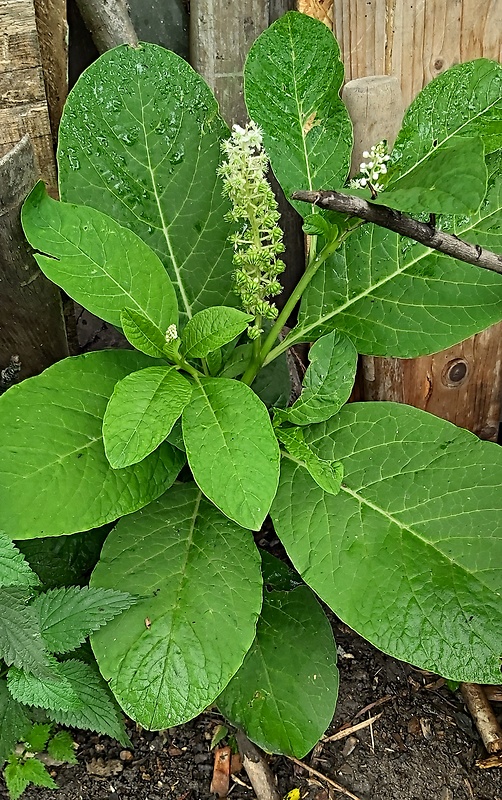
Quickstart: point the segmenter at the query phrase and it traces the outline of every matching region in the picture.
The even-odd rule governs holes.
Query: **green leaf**
[[[291,380],[288,363],[287,355],[284,353],[265,366],[261,368],[252,384],[252,389],[269,409],[274,407],[285,408],[289,401],[291,394]],[[244,363],[244,369],[248,365]]]
[[[136,48],[122,46],[106,52],[81,75],[67,100],[60,127],[58,156],[60,189],[63,200],[87,205],[99,209],[135,232],[154,250],[165,265],[178,294],[181,319],[185,320],[201,309],[215,304],[234,305],[236,301],[232,291],[232,248],[227,239],[232,226],[223,218],[230,205],[221,192],[222,185],[216,171],[221,159],[220,140],[228,135],[228,129],[220,117],[214,97],[202,78],[179,56],[155,45],[142,43]]]
[[[304,425],[325,420],[337,413],[349,398],[353,387],[357,365],[357,352],[351,340],[337,331],[333,331],[318,340],[309,351],[310,364],[304,376],[302,393],[298,399],[291,407],[281,414],[281,418],[298,425]]]
[[[223,361],[222,352],[219,348],[212,352],[207,354],[206,359],[207,366],[209,370],[211,376],[216,376],[220,372]]]
[[[132,745],[125,731],[123,716],[110,692],[106,683],[96,669],[85,663],[74,659],[62,662],[59,666],[65,678],[70,684],[73,692],[79,698],[80,704],[79,708],[66,710],[61,707],[48,710],[48,715],[51,719],[60,724],[92,731],[110,736],[126,747]]]
[[[337,655],[331,627],[312,591],[304,585],[289,591],[265,591],[263,606],[257,629],[256,638],[241,667],[217,701],[218,706],[226,718],[243,729],[250,738],[267,751],[302,758],[315,745],[331,722],[337,701],[338,685]]]
[[[56,733],[50,740],[47,747],[47,751],[50,756],[56,760],[72,764],[78,764],[75,752],[74,742],[68,731],[63,730]]]
[[[283,456],[290,459],[307,471],[314,480],[326,493],[336,495],[340,490],[343,477],[343,466],[340,461],[320,459],[313,451],[305,441],[302,428],[279,428],[275,429],[278,439],[286,446],[288,453]]]
[[[32,783],[37,786],[53,789],[59,788],[52,777],[51,777],[46,768],[37,758],[29,758],[22,762],[16,760],[9,763],[4,772],[5,779],[11,800],[16,800],[23,792],[28,785]]]
[[[299,578],[298,574],[282,561],[271,555],[268,551],[261,549],[260,554],[262,562],[262,573],[264,586],[268,590],[291,591],[301,585],[303,585],[303,581]]]
[[[202,358],[231,341],[245,330],[254,317],[237,309],[223,306],[214,306],[198,312],[188,323],[183,333],[181,347],[186,359]]]
[[[338,45],[332,33],[325,24],[308,16],[293,11],[286,14],[262,33],[249,52],[245,66],[245,98],[250,117],[264,130],[264,143],[274,171],[288,199],[296,189],[315,190],[342,187],[349,170],[352,146],[352,125],[347,111],[339,96],[344,74]],[[310,209],[305,203],[292,203],[301,215],[312,214]]]
[[[158,256],[135,234],[105,214],[85,206],[58,202],[49,197],[43,183],[38,182],[23,205],[22,222],[25,234],[30,244],[43,254],[35,253],[35,259],[46,276],[64,289],[67,294],[94,314],[117,326],[121,325],[121,311],[129,306],[146,316],[151,322],[165,329],[178,319],[176,295],[172,284]]]
[[[27,597],[23,596],[19,589],[6,588],[0,590],[0,607],[2,611],[0,615],[0,656],[8,666],[14,665],[29,671],[41,678],[49,678],[54,675],[54,661],[47,652],[42,637],[37,615],[33,608],[27,604]]]
[[[47,742],[48,741],[53,724],[34,723],[23,737],[23,741],[27,744],[32,751],[37,752],[42,752],[45,750]]]
[[[8,690],[6,680],[0,677],[0,767],[14,749],[15,745],[22,739],[29,728],[31,723],[24,707],[14,699]]]
[[[279,468],[279,450],[266,407],[248,386],[232,380],[220,378],[201,378],[196,382],[190,404],[183,411],[182,424],[188,462],[197,483],[204,493],[223,513],[244,527],[254,530],[259,530],[268,512],[277,488]]]
[[[333,256],[319,269],[303,297],[297,328],[291,334],[290,342],[312,340],[336,328],[350,336],[359,352],[364,354],[410,358],[445,349],[499,321],[502,317],[502,276],[453,259],[377,226],[365,225],[357,229]],[[437,220],[438,227],[470,242],[502,253],[502,228],[500,221],[502,206],[502,151],[487,158],[489,178],[487,195],[478,212],[470,217],[442,217]]]
[[[163,729],[189,720],[213,702],[240,665],[254,637],[256,621],[261,605],[261,579],[259,557],[251,535],[230,521],[204,499],[195,484],[175,484],[168,492],[141,512],[121,520],[108,538],[92,578],[92,585],[106,587],[118,585],[140,597],[137,604],[92,637],[92,645],[102,673],[126,713],[143,726],[152,729]]]
[[[103,421],[103,434],[105,453],[112,467],[118,469],[140,462],[154,451],[166,438],[191,397],[192,388],[189,382],[172,367],[150,367],[130,374],[116,384],[112,395],[106,409]]]
[[[12,755],[3,773],[8,791],[10,800],[17,800],[21,795],[29,784],[29,779],[24,776],[22,769],[23,764],[17,756]]]
[[[26,561],[24,556],[4,533],[0,531],[0,587],[11,586],[21,586],[28,587],[35,586],[40,583],[38,576],[35,574]]]
[[[501,511],[502,451],[497,445],[479,440],[473,434],[417,409],[395,403],[348,404],[331,420],[305,429],[307,442],[322,459],[340,458],[345,474],[339,495],[327,495],[302,468],[287,459],[283,462],[279,490],[271,512],[277,532],[299,574],[344,622],[384,652],[454,680],[485,683],[500,683],[500,643],[502,632],[500,593],[500,565],[502,561]]]
[[[124,334],[129,342],[138,350],[146,354],[155,358],[166,358],[165,348],[166,344],[165,333],[147,317],[140,312],[130,308],[124,308],[121,313],[120,318],[120,324]]]
[[[9,669],[7,676],[7,682],[8,688],[13,697],[20,703],[50,710],[60,710],[65,711],[78,710],[81,705],[79,698],[73,691],[70,683],[65,679],[61,663],[54,664],[55,675],[51,678],[43,679],[36,676],[14,666]]]
[[[130,607],[134,602],[134,597],[122,591],[97,589],[86,587],[63,587],[45,592],[37,597],[32,605],[39,618],[42,635],[48,649],[55,653],[66,653],[78,647],[88,635],[102,627],[110,620]]]
[[[389,206],[395,209],[414,214],[421,214],[424,210],[439,214],[470,214],[476,212],[486,194],[487,182],[487,170],[485,162],[484,145],[480,137],[464,137],[454,136],[439,147],[434,148],[426,158],[418,163],[401,177],[392,182],[391,187],[383,191],[372,202]]]
[[[487,154],[502,147],[502,64],[485,59],[478,59],[463,64],[455,65],[437,77],[420,92],[406,112],[401,129],[394,145],[389,173],[389,190],[394,182],[401,180],[429,158],[433,152],[438,152],[448,146],[453,137],[481,137]]]
[[[146,356],[130,351],[111,350],[90,353],[60,361],[40,375],[26,380],[8,390],[0,399],[0,527],[8,529],[14,539],[73,533],[96,527],[138,509],[163,492],[176,477],[183,463],[180,453],[166,443],[139,464],[120,470],[113,470],[106,459],[102,437],[102,420],[115,384],[131,372],[153,364]]]

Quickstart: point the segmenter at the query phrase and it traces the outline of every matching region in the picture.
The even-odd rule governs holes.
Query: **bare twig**
[[[247,737],[242,731],[237,730],[236,735],[236,739],[243,762],[243,766],[248,776],[254,791],[258,800],[280,800],[280,796],[273,773],[258,749]]]
[[[477,245],[470,244],[456,237],[410,217],[389,207],[372,203],[358,197],[347,195],[334,191],[295,191],[291,199],[307,202],[373,223],[419,242],[424,245],[461,261],[502,274],[502,257]]]
[[[489,755],[502,754],[502,730],[487,698],[484,692],[483,687],[477,684],[467,683],[462,683],[460,687],[463,699],[472,717],[486,749]]]
[[[324,742],[333,741],[338,741],[346,737],[355,732],[363,729],[371,725],[383,715],[383,712],[380,713],[361,722],[346,728],[343,728],[332,735],[324,738],[323,739]]]
[[[367,705],[361,709],[354,715],[353,720],[354,720],[371,710],[384,704],[388,702],[392,699],[392,695],[385,695],[385,696]]]
[[[289,760],[290,760],[295,764],[326,783],[337,791],[354,800],[361,800],[359,798],[344,787],[312,767],[297,759],[291,756],[287,756]]]
[[[125,0],[76,0],[80,12],[86,26],[90,32],[97,49],[101,53],[121,44],[128,44],[135,47],[138,43],[137,36],[133,26]]]

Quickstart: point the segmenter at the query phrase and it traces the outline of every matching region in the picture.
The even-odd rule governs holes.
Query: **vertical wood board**
[[[42,177],[50,187],[52,193],[56,193],[56,180],[52,137],[48,113],[33,0],[3,0],[0,4],[0,28],[2,35],[0,42],[0,158],[10,151],[21,139],[25,134],[29,135],[33,145],[38,176]]]
[[[57,137],[60,119],[68,91],[68,27],[66,17],[66,0],[35,0],[35,12],[44,81],[54,147],[57,143]]]

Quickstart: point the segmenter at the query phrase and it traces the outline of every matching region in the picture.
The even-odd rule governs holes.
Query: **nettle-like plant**
[[[59,142],[60,203],[36,186],[23,207],[23,225],[42,271],[76,300],[123,332],[135,350],[109,350],[68,358],[6,392],[1,399],[0,526],[14,539],[74,534],[120,518],[106,540],[90,586],[129,592],[137,602],[90,638],[101,671],[124,711],[148,729],[179,725],[214,703],[264,749],[303,757],[332,720],[338,689],[335,643],[316,593],[344,622],[387,653],[457,681],[499,682],[502,626],[500,587],[502,450],[421,410],[392,403],[347,403],[353,384],[358,354],[413,357],[444,349],[502,319],[502,277],[433,249],[449,232],[483,260],[485,247],[501,250],[502,66],[484,59],[453,67],[428,85],[409,108],[389,159],[383,145],[374,146],[352,188],[347,184],[352,145],[351,122],[339,95],[344,73],[335,39],[323,24],[292,11],[263,33],[250,51],[245,70],[246,102],[253,124],[229,134],[207,85],[181,58],[157,46],[120,47],[101,56],[80,78],[65,106]],[[282,241],[275,202],[264,178],[269,161],[288,198],[299,189],[328,204],[321,190],[335,190],[374,210],[381,204],[414,216],[434,241],[424,245],[354,216],[294,201],[311,239],[306,270],[278,315],[271,299],[280,291]],[[314,342],[300,397],[288,408],[286,349],[298,342]],[[269,514],[298,576],[258,551],[253,536]],[[280,331],[300,299],[298,323],[284,339]],[[44,674],[32,678],[45,687]]]
[[[85,649],[85,638],[132,605],[134,599],[128,593],[108,589],[74,586],[46,588],[37,574],[5,534],[0,533],[0,766],[7,762],[3,772],[11,800],[16,800],[30,783],[51,788],[58,788],[42,762],[34,756],[46,750],[55,759],[72,763],[76,761],[71,736],[66,730],[56,730],[56,723],[109,734],[126,745],[130,742],[125,732],[121,712],[97,668],[91,652]]]

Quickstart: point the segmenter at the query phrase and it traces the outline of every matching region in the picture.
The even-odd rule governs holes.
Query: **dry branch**
[[[414,240],[430,248],[467,263],[502,274],[502,257],[477,245],[472,245],[452,235],[439,230],[428,224],[419,221],[391,208],[381,205],[377,205],[355,196],[343,194],[335,191],[295,191],[291,199],[307,202],[373,223]]]
[[[340,784],[312,767],[293,757],[289,756],[287,757],[295,764],[326,783],[335,790],[354,800],[361,800],[356,796]]]
[[[502,754],[502,730],[487,698],[484,692],[483,687],[477,684],[467,683],[462,683],[460,687],[463,699],[472,717],[486,749],[489,755]]]
[[[258,800],[280,800],[281,796],[277,789],[276,782],[274,777],[268,765],[258,749],[247,737],[242,731],[237,730],[236,734],[236,738],[240,753],[242,757],[243,765]]]
[[[101,53],[121,44],[128,44],[132,46],[137,46],[138,40],[125,0],[76,0],[81,15],[86,26],[90,32],[97,49]]]

